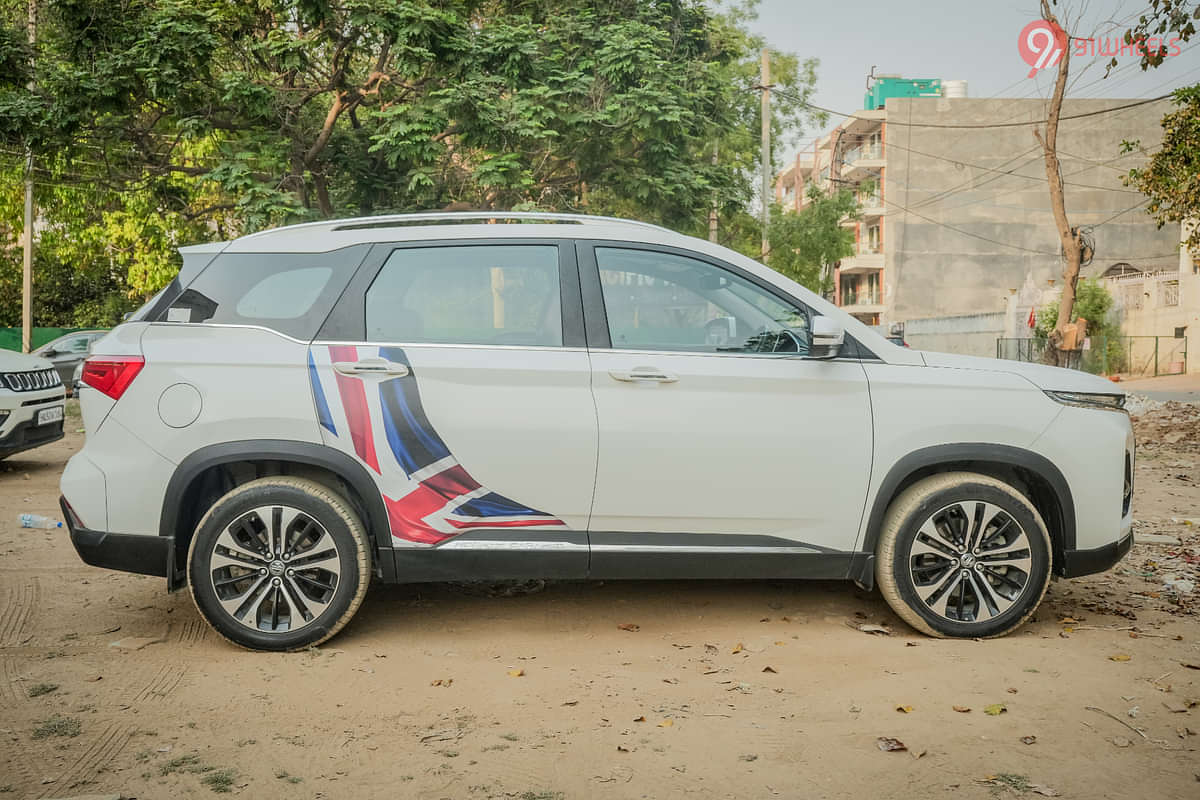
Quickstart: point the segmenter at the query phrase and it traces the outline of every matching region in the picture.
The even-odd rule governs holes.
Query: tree
[[[65,260],[72,240],[124,268],[127,292],[144,297],[171,278],[177,244],[221,238],[307,218],[446,208],[503,209],[523,208],[620,214],[697,232],[715,196],[723,218],[735,217],[749,205],[759,111],[755,87],[759,40],[744,29],[754,3],[715,13],[704,0],[263,0],[252,3],[205,0],[65,0],[43,4],[37,48],[31,53],[20,34],[26,0],[0,0],[0,174],[8,176],[28,146],[34,151],[39,202],[49,224],[89,235],[63,236]],[[792,97],[776,103],[773,123],[783,138],[811,116],[804,104],[815,82],[815,62],[775,53],[775,81]],[[68,184],[91,195],[77,213],[58,214],[58,193]]]
[[[1187,0],[1150,0],[1149,8],[1140,16],[1137,24],[1127,30],[1124,35],[1125,44],[1134,44],[1141,55],[1140,65],[1143,71],[1160,66],[1170,51],[1170,44],[1165,40],[1169,34],[1182,41],[1188,41],[1196,32],[1194,20],[1200,19],[1200,3]],[[1106,67],[1110,70],[1117,65],[1117,61],[1115,57]]]
[[[1067,335],[1067,327],[1074,318],[1073,309],[1084,244],[1083,231],[1071,225],[1066,211],[1062,172],[1057,153],[1057,135],[1070,67],[1071,37],[1051,8],[1052,1],[1057,6],[1057,0],[1040,0],[1041,15],[1061,37],[1062,55],[1057,67],[1057,73],[1044,131],[1035,128],[1033,133],[1042,148],[1052,211],[1063,254],[1063,285],[1057,317],[1059,325],[1049,336],[1046,358],[1064,366],[1067,357],[1062,347]],[[1186,4],[1179,0],[1152,0],[1153,12],[1150,17],[1142,16],[1134,32],[1126,32],[1127,42],[1138,35],[1143,48],[1143,67],[1156,66],[1163,60],[1163,53],[1152,54],[1145,50],[1145,39],[1149,31],[1157,31],[1160,24],[1166,29],[1177,29],[1178,38],[1185,42],[1196,32],[1190,22],[1179,24],[1179,15]]]
[[[1079,281],[1076,302],[1073,309],[1074,317],[1068,321],[1073,324],[1080,316],[1087,321],[1092,348],[1080,366],[1090,372],[1097,373],[1106,372],[1110,374],[1122,371],[1126,368],[1124,341],[1119,323],[1109,317],[1114,301],[1112,296],[1101,280],[1085,278]],[[1037,311],[1034,336],[1045,343],[1058,327],[1060,307],[1052,303]]]
[[[1164,116],[1162,121],[1163,139],[1161,149],[1154,153],[1145,167],[1131,169],[1125,180],[1126,185],[1134,186],[1151,198],[1146,210],[1157,220],[1160,228],[1169,223],[1179,223],[1200,220],[1200,85],[1178,89],[1174,95],[1174,103],[1180,109]],[[1192,225],[1187,243],[1192,252],[1200,252],[1200,226]],[[1137,148],[1137,142],[1127,142],[1122,144],[1126,152]]]

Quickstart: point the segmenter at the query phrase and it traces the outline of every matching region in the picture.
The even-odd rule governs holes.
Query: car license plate
[[[37,414],[36,423],[39,426],[63,420],[63,413],[64,409],[61,405],[56,407],[48,408],[39,410]]]

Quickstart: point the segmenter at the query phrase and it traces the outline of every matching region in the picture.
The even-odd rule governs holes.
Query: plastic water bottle
[[[22,513],[17,517],[21,528],[35,528],[48,529],[61,528],[63,523],[47,517],[35,514],[27,513]]]

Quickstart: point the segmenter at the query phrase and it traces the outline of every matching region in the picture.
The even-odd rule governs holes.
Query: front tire
[[[876,557],[876,580],[885,599],[901,618],[918,630],[935,637],[988,638],[1002,636],[1018,628],[1034,613],[1047,589],[1051,572],[1050,538],[1042,518],[1028,499],[1014,487],[992,477],[966,472],[936,474],[916,482],[893,501],[884,518]]]
[[[251,649],[277,651],[295,650],[319,644],[333,636],[349,622],[361,603],[370,580],[369,541],[363,525],[346,500],[326,486],[311,480],[289,477],[269,477],[242,484],[219,499],[201,519],[190,544],[187,563],[190,592],[198,610],[216,631],[235,644]]]

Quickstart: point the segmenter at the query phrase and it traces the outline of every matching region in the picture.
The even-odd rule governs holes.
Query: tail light
[[[92,356],[85,360],[81,377],[81,382],[114,399],[119,399],[146,363],[142,356]]]

